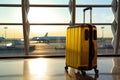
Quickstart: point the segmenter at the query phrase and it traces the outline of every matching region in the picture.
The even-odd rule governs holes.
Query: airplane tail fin
[[[48,36],[48,32],[47,32],[44,37],[47,37]]]

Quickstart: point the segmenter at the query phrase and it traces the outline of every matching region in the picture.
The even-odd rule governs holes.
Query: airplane
[[[48,36],[48,31],[44,36],[40,37],[41,36],[36,36],[31,39],[33,41],[40,41],[38,42],[42,43],[40,42],[45,43],[51,42],[54,41],[52,42],[59,41],[65,42],[66,38],[65,36]]]
[[[0,37],[0,42],[4,41],[6,39],[4,37]]]

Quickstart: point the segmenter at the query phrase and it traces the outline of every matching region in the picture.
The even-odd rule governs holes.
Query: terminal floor
[[[65,66],[65,58],[38,58],[22,59],[0,59],[0,80],[120,80],[120,58],[118,57],[108,57],[110,58],[103,57],[99,57],[98,60],[98,64],[99,74],[97,75],[95,75],[94,70],[88,71],[86,71],[86,75],[85,76],[81,75],[80,70],[79,73],[76,69],[70,68],[69,67],[68,72],[66,72],[64,68]]]

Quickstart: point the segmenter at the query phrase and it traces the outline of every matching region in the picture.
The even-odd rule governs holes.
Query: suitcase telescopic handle
[[[92,7],[88,7],[84,9],[83,10],[83,14],[84,12],[83,17],[83,23],[85,23],[85,12],[86,10],[90,10],[90,24],[92,24]]]

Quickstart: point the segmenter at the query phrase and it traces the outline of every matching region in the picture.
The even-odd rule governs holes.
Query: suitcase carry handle
[[[84,9],[83,10],[84,14],[83,15],[83,22],[85,25],[85,12],[86,10],[90,10],[90,24],[92,24],[92,7],[88,7]]]

